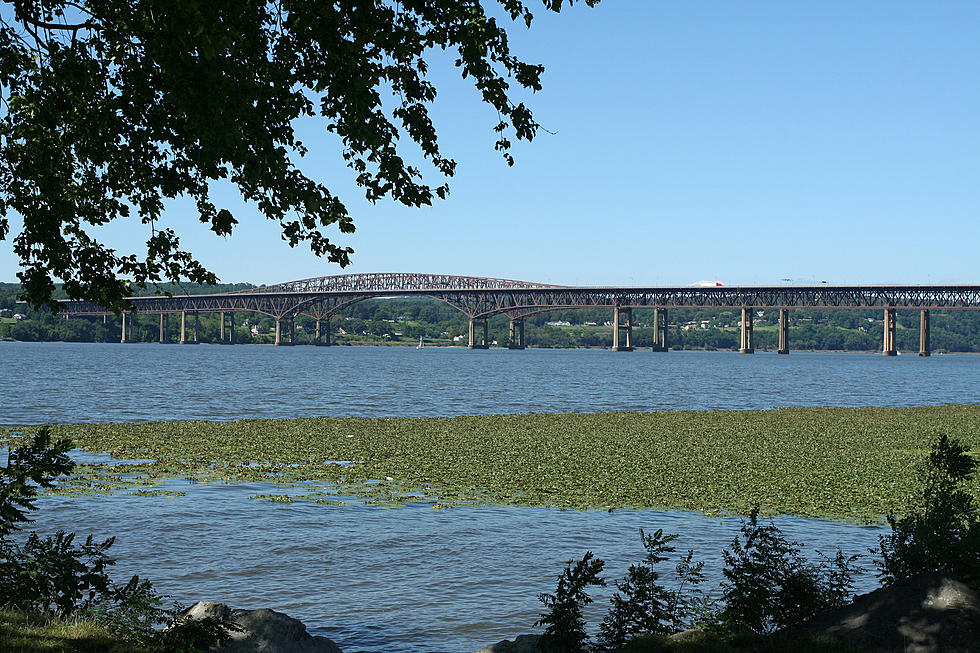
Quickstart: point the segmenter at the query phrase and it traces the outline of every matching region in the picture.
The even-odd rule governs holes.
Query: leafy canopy
[[[22,524],[32,521],[26,513],[34,511],[38,488],[51,488],[56,478],[70,473],[75,467],[68,454],[72,446],[70,440],[62,439],[52,443],[50,429],[47,425],[39,429],[24,446],[9,449],[7,453],[7,464],[0,468],[0,540],[12,533]]]
[[[334,225],[344,235],[355,229],[344,203],[322,184],[310,178],[294,162],[308,151],[294,131],[295,120],[315,116],[342,144],[342,155],[371,202],[387,196],[409,206],[427,205],[449,193],[447,184],[430,185],[401,153],[410,139],[443,180],[453,175],[457,163],[443,154],[429,112],[437,90],[427,78],[426,54],[434,48],[456,51],[455,65],[498,113],[496,148],[511,165],[511,138],[532,140],[538,127],[528,107],[512,99],[512,84],[539,91],[542,66],[523,62],[510,52],[506,30],[485,9],[486,0],[334,0],[330,2],[199,0],[5,0],[0,6],[0,237],[8,237],[10,211],[23,215],[25,227],[13,240],[25,297],[33,306],[50,305],[55,278],[62,279],[68,296],[120,309],[128,286],[117,277],[131,277],[139,287],[164,279],[214,284],[217,277],[181,247],[177,233],[161,225],[166,199],[193,197],[200,220],[218,235],[230,235],[237,219],[211,199],[212,183],[229,181],[268,218],[279,222],[283,238],[292,246],[306,242],[313,252],[344,266],[353,250],[330,241],[323,228]],[[145,253],[119,253],[94,239],[91,227],[126,218],[139,219],[150,231]],[[510,18],[530,26],[533,17],[523,0],[496,0]],[[575,0],[542,0],[545,9],[556,12]]]
[[[933,444],[928,458],[919,468],[921,491],[918,496],[910,497],[903,516],[889,515],[887,519],[892,532],[879,538],[879,575],[886,586],[920,573],[948,573],[957,575],[973,587],[980,588],[980,508],[967,489],[979,465],[963,443],[942,433]]]
[[[730,548],[723,552],[725,579],[722,584],[724,608],[719,615],[723,625],[730,631],[763,634],[802,622],[826,610],[845,605],[853,596],[853,577],[858,570],[855,564],[859,556],[846,557],[839,549],[834,557],[821,555],[821,561],[816,564],[810,562],[801,554],[800,543],[788,540],[779,528],[770,520],[768,524],[760,523],[756,507],[747,520],[743,520],[739,535],[734,538]]]
[[[570,560],[559,577],[555,594],[541,593],[538,598],[547,610],[534,625],[546,627],[543,636],[546,650],[556,653],[582,653],[586,652],[588,638],[583,609],[594,601],[586,590],[591,586],[605,586],[605,581],[601,576],[605,563],[602,559],[596,558],[590,550],[580,561]]]

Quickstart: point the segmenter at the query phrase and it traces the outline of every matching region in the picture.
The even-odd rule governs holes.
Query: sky
[[[327,228],[333,242],[354,247],[353,263],[345,269],[281,241],[278,226],[224,187],[215,195],[240,221],[232,237],[220,238],[198,223],[188,202],[174,202],[165,222],[179,232],[183,244],[224,282],[270,283],[351,272],[419,272],[495,277],[571,285],[678,286],[713,279],[728,285],[926,283],[980,283],[980,37],[980,2],[769,2],[605,0],[593,9],[580,2],[556,16],[537,6],[531,29],[515,23],[510,30],[512,51],[526,61],[544,63],[543,91],[524,97],[547,132],[514,148],[516,164],[510,168],[493,148],[496,117],[443,54],[433,55],[430,74],[440,94],[432,111],[444,153],[459,161],[448,200],[416,210],[389,201],[368,203],[339,158],[339,147],[316,124],[301,124],[301,138],[312,150],[300,166],[346,201],[358,231],[348,236]],[[131,220],[101,229],[99,236],[122,250],[140,248],[149,228]],[[17,263],[9,240],[0,242],[0,281],[16,281]]]

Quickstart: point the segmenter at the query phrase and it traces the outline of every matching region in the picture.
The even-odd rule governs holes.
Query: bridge
[[[930,310],[980,309],[980,285],[858,285],[770,286],[600,287],[566,286],[493,278],[411,273],[368,273],[326,276],[225,293],[163,296],[137,296],[126,298],[134,313],[160,315],[160,343],[165,341],[164,319],[169,314],[180,314],[180,344],[196,342],[196,316],[200,313],[220,313],[220,341],[234,343],[234,314],[241,312],[259,312],[275,318],[275,345],[292,344],[296,316],[312,317],[316,325],[314,341],[316,345],[330,345],[330,319],[346,308],[365,299],[385,297],[431,297],[444,302],[469,316],[468,348],[488,348],[488,318],[502,314],[510,317],[509,348],[525,349],[524,320],[529,316],[555,310],[581,308],[609,308],[612,312],[612,350],[633,351],[633,308],[653,308],[654,351],[668,351],[667,309],[675,308],[741,308],[741,353],[753,353],[753,317],[755,309],[779,309],[778,353],[789,354],[789,310],[796,308],[853,309],[882,309],[884,317],[882,354],[896,355],[896,310],[904,309],[920,310],[920,356],[929,356]],[[107,319],[111,312],[92,302],[64,300],[64,316],[100,315]],[[127,319],[128,311],[122,312],[121,342],[127,342]],[[188,337],[188,314],[194,317],[193,337]],[[226,315],[231,325],[226,340]]]

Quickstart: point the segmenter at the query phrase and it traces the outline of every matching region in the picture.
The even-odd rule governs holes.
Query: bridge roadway
[[[627,287],[601,287],[561,286],[503,279],[410,273],[365,273],[321,277],[226,293],[171,296],[143,296],[127,298],[133,313],[160,314],[160,343],[165,342],[165,315],[180,313],[180,344],[197,342],[197,314],[220,313],[220,341],[233,343],[235,312],[258,312],[274,317],[276,322],[275,345],[293,344],[294,319],[301,314],[316,320],[315,345],[330,345],[330,318],[360,300],[383,297],[433,297],[450,305],[469,316],[468,347],[475,350],[489,347],[487,321],[492,316],[505,313],[510,319],[509,348],[525,349],[524,320],[531,315],[562,309],[605,307],[613,310],[612,350],[633,351],[632,308],[654,308],[654,351],[668,351],[667,309],[674,308],[741,308],[741,353],[753,353],[753,318],[755,309],[779,309],[779,354],[789,354],[789,310],[795,308],[861,309],[876,308],[884,310],[883,355],[896,355],[896,311],[903,308],[920,310],[920,356],[929,356],[930,309],[980,309],[980,285],[747,286]],[[89,301],[63,301],[65,316],[111,315],[105,308]],[[132,330],[131,311],[122,312],[121,342],[127,342],[127,321]],[[194,315],[193,338],[188,337],[187,313]],[[226,313],[231,326],[226,340]]]

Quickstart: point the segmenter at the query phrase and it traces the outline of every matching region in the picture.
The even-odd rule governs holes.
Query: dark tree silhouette
[[[130,277],[139,287],[161,280],[214,283],[217,277],[180,246],[178,234],[162,225],[165,200],[177,197],[194,198],[200,220],[218,235],[229,235],[237,221],[231,211],[215,204],[210,193],[213,182],[228,180],[268,218],[280,222],[283,238],[292,246],[305,242],[317,254],[344,266],[353,250],[331,241],[323,229],[332,225],[345,235],[355,226],[343,202],[326,187],[307,176],[294,161],[308,151],[293,129],[298,118],[315,117],[342,142],[342,155],[371,202],[386,196],[413,207],[447,196],[448,185],[423,183],[421,170],[402,158],[406,143],[414,142],[442,182],[454,173],[456,162],[443,154],[429,110],[437,90],[427,78],[426,55],[435,49],[456,51],[455,65],[498,113],[496,148],[511,165],[511,138],[532,140],[538,127],[528,107],[513,100],[513,85],[538,91],[543,66],[523,62],[510,52],[506,30],[484,8],[491,0],[334,0],[329,2],[200,0],[13,0],[0,5],[0,240],[9,236],[9,211],[23,215],[24,227],[12,242],[21,261],[24,298],[34,306],[57,307],[51,299],[55,279],[62,279],[68,297],[92,300],[118,311],[130,289],[120,277]],[[150,227],[145,253],[119,253],[96,241],[90,228],[123,218],[136,218]],[[510,19],[531,25],[533,15],[522,0],[495,0]],[[542,0],[546,10],[557,12],[575,0]]]

